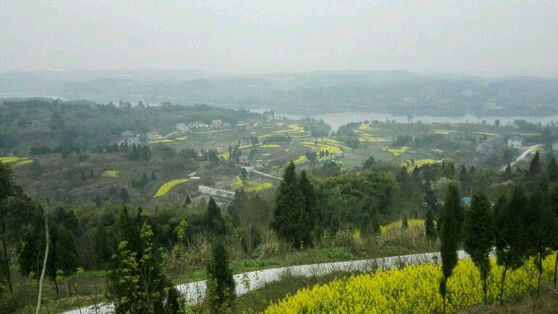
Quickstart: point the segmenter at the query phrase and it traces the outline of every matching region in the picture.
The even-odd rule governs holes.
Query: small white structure
[[[151,141],[160,140],[164,137],[156,131],[149,131],[151,132],[147,132],[146,135],[147,140]]]
[[[134,132],[128,130],[122,133],[121,134],[121,138],[124,138],[122,139],[133,137],[135,135]]]
[[[523,138],[517,136],[513,136],[509,138],[507,144],[508,146],[513,148],[520,149],[523,145]]]
[[[178,132],[183,133],[187,133],[189,131],[189,127],[184,123],[177,123],[175,127]]]
[[[194,121],[196,122],[189,123],[188,126],[191,129],[197,129],[206,128],[209,126],[205,123],[200,121]]]
[[[128,146],[137,145],[135,146],[141,145],[143,144],[141,140],[141,136],[138,134],[132,137],[129,137],[126,141],[126,142]]]
[[[558,150],[558,143],[554,143],[553,145],[552,143],[552,149],[554,150]]]
[[[237,121],[236,126],[239,127],[247,127],[249,126],[248,123],[247,123],[244,121]]]
[[[218,119],[212,121],[211,126],[214,128],[219,129],[224,127],[224,122],[222,120]]]

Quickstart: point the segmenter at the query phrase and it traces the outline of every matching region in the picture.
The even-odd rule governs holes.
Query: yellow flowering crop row
[[[163,184],[157,191],[154,196],[154,198],[160,197],[166,195],[171,189],[180,184],[184,183],[188,181],[188,179],[174,179]]]
[[[381,270],[374,273],[354,275],[346,279],[339,279],[329,283],[299,290],[296,294],[287,297],[278,303],[272,304],[266,309],[266,313],[402,313],[442,313],[442,299],[439,293],[439,282],[442,276],[440,265],[426,264],[405,267],[401,269]],[[459,262],[448,282],[447,307],[447,313],[453,313],[482,303],[482,291],[479,273],[471,260],[467,259]],[[504,298],[509,299],[525,295],[535,289],[537,285],[537,271],[533,263],[529,262],[526,266],[508,272],[504,292]],[[497,266],[492,260],[492,272],[488,282],[488,296],[489,302],[496,302],[499,291],[499,282],[504,267]],[[543,280],[550,281],[553,273],[555,253],[545,260]]]
[[[403,166],[406,166],[408,172],[412,172],[416,166],[417,167],[420,168],[426,165],[433,164],[437,162],[436,160],[432,159],[420,159],[416,160],[407,160],[404,164],[403,162]]]
[[[301,155],[301,156],[297,158],[297,159],[293,161],[295,165],[297,165],[303,163],[307,161],[307,157],[305,155]]]
[[[6,157],[0,157],[0,163],[9,164],[11,164],[16,167],[27,165],[33,162],[32,161],[32,160],[27,157],[8,156]]]
[[[457,131],[451,130],[435,129],[431,131],[434,132],[432,133],[439,135],[449,135],[450,133],[454,133]]]

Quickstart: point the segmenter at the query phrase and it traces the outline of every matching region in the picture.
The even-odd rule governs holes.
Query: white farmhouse
[[[163,138],[161,134],[160,134],[156,131],[149,131],[151,132],[147,132],[146,135],[147,140],[151,141],[160,140]]]
[[[178,132],[183,133],[187,133],[189,131],[189,127],[184,123],[177,123],[175,127]]]
[[[214,120],[213,120],[211,124],[212,127],[217,129],[218,128],[223,128],[224,126],[224,122],[222,120],[218,119]]]
[[[192,129],[197,129],[206,128],[209,126],[205,123],[200,121],[196,121],[189,124],[188,125],[189,128]]]
[[[509,138],[507,144],[508,146],[513,148],[520,149],[523,145],[523,138],[517,136],[513,136]]]

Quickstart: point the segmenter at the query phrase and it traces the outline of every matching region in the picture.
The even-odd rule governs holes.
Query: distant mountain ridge
[[[487,78],[468,76],[434,75],[424,75],[406,71],[318,71],[303,73],[233,74],[218,74],[195,70],[153,70],[76,71],[10,72],[0,74],[0,97],[53,96],[69,99],[87,99],[100,102],[117,101],[121,100],[135,102],[139,100],[152,103],[169,102],[189,105],[202,103],[227,107],[264,108],[274,109],[278,112],[309,114],[348,111],[371,111],[404,114],[456,115],[471,114],[494,116],[548,115],[558,113],[558,79],[533,77],[505,77]]]

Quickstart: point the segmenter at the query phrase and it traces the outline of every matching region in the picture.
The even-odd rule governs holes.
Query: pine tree
[[[490,270],[490,262],[489,257],[494,241],[494,235],[493,218],[490,209],[490,203],[487,196],[483,193],[474,194],[471,204],[471,208],[466,215],[466,220],[464,228],[464,239],[465,249],[473,261],[480,272],[483,286],[483,299],[485,304],[487,304],[487,281]]]
[[[212,196],[209,201],[207,210],[206,219],[206,226],[208,235],[212,237],[218,235],[223,235],[225,232],[224,222],[223,218],[221,214],[221,210],[218,206]]]
[[[300,188],[298,177],[296,173],[294,163],[290,162],[286,169],[277,195],[275,200],[273,218],[270,226],[277,232],[278,236],[291,245],[296,248],[301,248],[304,241],[305,231],[300,227],[302,223],[301,220],[304,216],[304,198]]]
[[[225,313],[234,307],[235,291],[235,284],[232,273],[228,264],[228,255],[221,239],[215,239],[212,245],[212,260],[207,266],[207,270],[208,276],[206,297],[209,303],[211,313]]]
[[[431,209],[427,209],[425,223],[425,230],[426,238],[430,241],[435,241],[437,237],[436,228],[434,223],[434,219],[432,210]]]
[[[507,271],[510,269],[515,269],[521,267],[527,254],[527,248],[528,238],[527,229],[525,225],[525,220],[528,201],[523,188],[517,185],[514,189],[509,205],[505,197],[500,198],[495,205],[494,210],[495,218],[496,246],[497,260],[498,264],[504,266],[504,270],[502,274],[499,297],[500,301],[503,301],[504,288]]]
[[[441,248],[441,254],[443,277],[440,283],[440,290],[444,303],[444,313],[446,306],[446,284],[448,279],[452,274],[452,272],[458,261],[457,251],[460,240],[463,210],[460,201],[459,192],[457,186],[450,184],[446,193],[444,206],[441,215],[441,228],[440,232]]]

